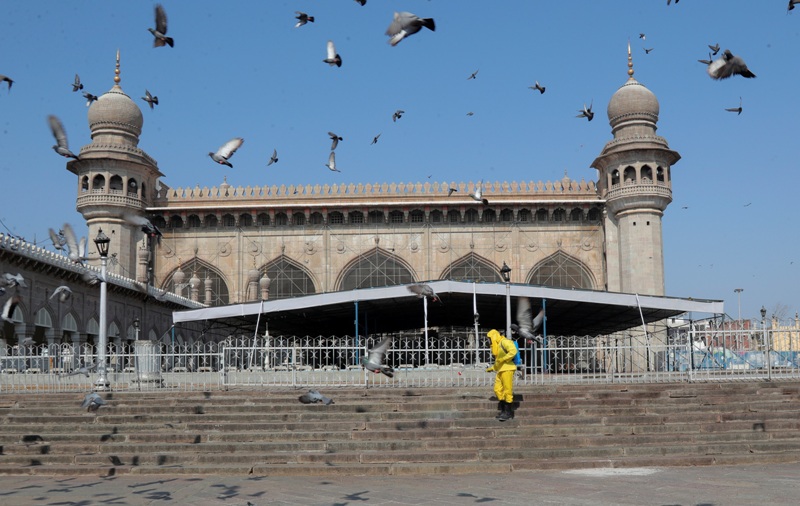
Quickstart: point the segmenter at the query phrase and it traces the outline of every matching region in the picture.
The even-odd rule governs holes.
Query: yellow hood
[[[497,355],[499,351],[499,347],[500,341],[504,338],[497,329],[492,329],[487,333],[487,337],[491,340],[491,351],[494,356],[498,356]]]

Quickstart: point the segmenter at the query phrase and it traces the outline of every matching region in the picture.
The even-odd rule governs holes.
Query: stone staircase
[[[520,403],[514,420],[502,424],[494,419],[497,403],[490,400],[491,390],[485,387],[442,389],[424,388],[406,389],[320,388],[336,403],[303,405],[296,398],[307,390],[280,389],[198,392],[104,393],[108,403],[94,415],[78,408],[84,394],[0,394],[0,475],[82,475],[107,476],[124,474],[261,475],[372,475],[498,473],[518,470],[800,462],[800,382],[744,382],[740,383],[698,383],[523,386],[517,389]]]

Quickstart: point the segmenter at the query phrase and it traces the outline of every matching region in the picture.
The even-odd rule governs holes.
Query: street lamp
[[[135,341],[138,341],[139,339],[140,321],[138,317],[133,320],[133,326],[135,330]]]
[[[97,236],[94,240],[101,260],[100,311],[98,354],[98,377],[95,382],[94,390],[106,391],[110,389],[110,385],[107,378],[106,361],[107,333],[107,294],[106,271],[110,239],[100,228]]]
[[[511,308],[510,285],[510,276],[511,268],[504,262],[500,272],[506,284],[506,337],[511,338]]]
[[[741,292],[745,289],[741,288],[736,288],[733,292],[737,293],[738,303],[738,320],[739,328],[741,331]]]
[[[772,380],[771,379],[770,347],[768,343],[768,335],[766,327],[766,316],[767,312],[766,308],[762,305],[760,311],[762,322],[762,329],[763,335],[762,340],[765,351],[765,365],[767,369],[768,380]]]

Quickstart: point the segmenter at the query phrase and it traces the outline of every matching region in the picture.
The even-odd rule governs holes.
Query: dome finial
[[[628,70],[627,72],[629,76],[629,78],[633,78],[634,73],[632,59],[630,42],[630,38],[628,41],[627,49],[628,55]]]
[[[117,85],[119,84],[121,80],[120,75],[120,51],[118,48],[116,55],[116,64],[114,81]]]

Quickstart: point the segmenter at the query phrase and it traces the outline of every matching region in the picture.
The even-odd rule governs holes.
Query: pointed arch
[[[473,252],[471,252],[466,255],[456,260],[449,265],[441,275],[441,279],[445,279],[461,281],[482,282],[497,282],[502,280],[498,267],[488,260]]]
[[[62,318],[61,325],[62,331],[77,332],[78,330],[78,326],[77,321],[74,314],[71,312],[66,314]]]
[[[173,278],[175,273],[180,270],[187,274],[184,283],[188,284],[190,278],[194,276],[201,280],[198,300],[205,302],[205,279],[211,279],[211,306],[227,305],[230,301],[228,283],[226,277],[215,267],[206,261],[198,258],[194,258],[177,267],[168,273],[161,285],[161,288],[173,293],[190,296],[191,292],[188,286],[176,286]]]
[[[416,277],[413,272],[413,268],[397,256],[376,246],[372,251],[362,254],[348,264],[342,271],[336,284],[339,290],[350,290],[360,288],[369,288],[411,283],[415,281]]]
[[[53,328],[53,323],[52,316],[47,308],[41,307],[35,314],[34,319],[34,325],[47,328]]]
[[[285,255],[282,255],[268,263],[260,269],[261,275],[266,274],[270,280],[269,291],[269,299],[280,299],[316,293],[315,283],[312,278],[310,271],[301,264]]]
[[[531,269],[526,283],[531,284],[562,288],[573,288],[594,289],[595,283],[590,270],[580,261],[560,250],[541,261]]]

